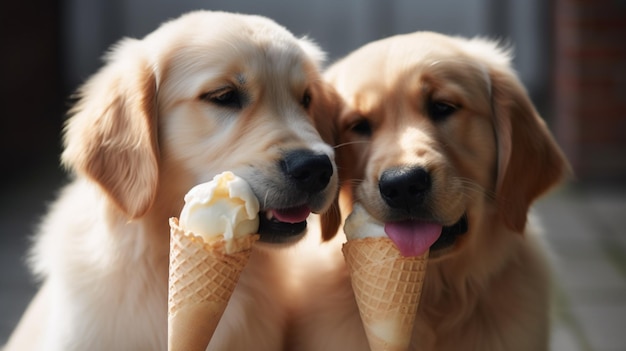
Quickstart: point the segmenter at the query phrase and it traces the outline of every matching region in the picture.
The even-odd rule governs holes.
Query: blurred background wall
[[[611,181],[617,184],[626,178],[626,47],[623,43],[626,26],[626,2],[617,0],[580,1],[572,0],[425,0],[421,1],[399,0],[329,0],[303,1],[277,0],[254,1],[216,0],[35,0],[31,1],[3,1],[0,5],[0,32],[2,36],[0,62],[0,114],[2,121],[0,132],[0,156],[5,166],[1,176],[4,188],[13,180],[33,176],[46,177],[39,169],[46,165],[56,171],[64,113],[70,105],[69,94],[101,65],[100,58],[109,46],[124,36],[142,37],[164,21],[187,11],[202,8],[260,14],[274,19],[298,35],[307,35],[315,39],[328,53],[331,62],[366,42],[394,34],[422,30],[432,30],[455,35],[492,37],[511,44],[516,50],[515,66],[543,115],[547,119],[572,162],[580,181]]]
[[[626,1],[612,0],[586,1],[564,0],[555,0],[552,23],[554,42],[553,52],[555,56],[552,74],[553,102],[556,120],[553,127],[561,144],[570,158],[579,179],[589,182],[613,182],[622,185],[626,184]]]

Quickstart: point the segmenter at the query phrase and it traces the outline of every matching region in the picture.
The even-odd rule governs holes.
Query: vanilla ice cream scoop
[[[245,180],[228,171],[215,176],[212,181],[196,185],[184,196],[185,204],[180,215],[180,226],[186,232],[190,232],[203,238],[206,242],[210,242],[218,238],[222,238],[227,241],[247,235],[257,233],[259,224],[258,214],[259,210],[259,203],[251,188]]]
[[[387,236],[384,229],[384,223],[378,221],[368,213],[364,207],[359,203],[355,203],[352,211],[345,221],[344,227],[344,231],[348,240],[353,240],[370,237],[385,237]]]

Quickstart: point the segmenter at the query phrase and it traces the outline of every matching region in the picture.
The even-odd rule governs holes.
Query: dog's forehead
[[[456,59],[466,56],[460,43],[450,38],[427,32],[420,32],[411,34],[395,36],[370,43],[355,51],[338,63],[338,70],[342,74],[340,78],[350,77],[351,85],[368,85],[375,80],[377,84],[397,80],[399,76],[405,75],[407,71],[413,71],[427,66],[435,62],[450,59]],[[333,67],[330,71],[332,76]]]
[[[262,85],[263,82],[272,81],[276,87],[304,87],[317,73],[316,65],[306,54],[299,41],[283,28],[266,19],[251,16],[251,20],[245,20],[232,23],[227,27],[211,24],[203,24],[195,30],[190,30],[186,27],[177,29],[175,35],[166,33],[163,38],[153,37],[149,38],[157,46],[152,55],[160,92],[171,92],[162,95],[169,99],[188,98],[199,93],[217,89],[226,85],[233,84],[249,88]]]
[[[370,107],[381,102],[377,100],[384,96],[388,98],[395,96],[399,91],[419,93],[425,89],[440,88],[446,86],[458,91],[474,91],[480,95],[481,100],[490,94],[490,79],[487,65],[465,50],[467,42],[461,39],[446,37],[431,32],[418,32],[412,34],[396,36],[371,43],[354,52],[329,69],[327,76],[332,80],[337,90],[350,105],[366,110]]]
[[[145,41],[151,41],[160,42],[166,46],[171,46],[174,42],[184,40],[192,41],[203,40],[215,40],[221,37],[226,41],[235,34],[242,39],[261,40],[274,40],[295,39],[287,29],[268,18],[260,16],[229,13],[214,11],[196,11],[184,15],[178,18],[163,24],[157,29],[145,37]]]
[[[207,11],[198,11],[183,16],[163,25],[143,40],[157,72],[173,73],[169,70],[176,69],[182,73],[213,67],[224,70],[228,66],[245,63],[271,61],[286,68],[299,64],[308,58],[299,40],[286,29],[268,18],[260,16]]]

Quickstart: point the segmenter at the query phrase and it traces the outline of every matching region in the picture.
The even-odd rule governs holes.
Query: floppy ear
[[[569,165],[546,125],[536,111],[525,90],[514,73],[507,69],[491,72],[492,90],[492,99],[495,129],[498,147],[498,161],[496,191],[500,215],[508,227],[518,232],[523,232],[527,221],[527,214],[532,202],[551,187],[560,181],[569,169]]]
[[[65,147],[62,157],[64,165],[96,182],[119,208],[131,218],[140,217],[149,209],[155,196],[158,179],[158,154],[155,98],[156,94],[156,81],[152,68],[148,63],[139,41],[128,39],[121,42],[107,58],[107,64],[78,91],[79,101],[72,110],[70,118],[65,127],[64,141]]]
[[[337,144],[338,136],[337,122],[341,106],[341,99],[332,86],[324,81],[317,81],[312,88],[313,90],[312,96],[314,100],[311,106],[311,110],[316,128],[325,142],[333,147]],[[331,239],[337,234],[341,221],[341,214],[338,201],[338,194],[336,194],[333,202],[327,211],[320,215],[322,238],[325,242]],[[341,184],[341,172],[339,172],[339,181]]]

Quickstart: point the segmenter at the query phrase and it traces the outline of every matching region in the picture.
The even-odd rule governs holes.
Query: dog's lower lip
[[[267,242],[281,242],[291,237],[294,237],[303,233],[307,226],[306,220],[298,222],[290,223],[278,221],[271,211],[263,211],[259,217],[259,228],[258,232],[260,235],[260,241]]]
[[[465,234],[469,229],[468,219],[465,213],[457,222],[450,226],[444,226],[441,234],[437,241],[431,246],[431,250],[443,249],[451,246],[455,243],[457,238],[461,235]]]

